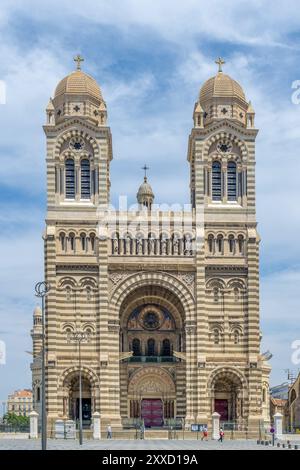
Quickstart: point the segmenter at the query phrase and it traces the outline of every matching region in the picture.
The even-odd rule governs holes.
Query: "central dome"
[[[75,95],[87,94],[99,100],[103,101],[103,99],[100,88],[96,80],[89,75],[85,73],[81,70],[76,70],[71,73],[60,81],[57,86],[55,91],[54,98],[66,94],[77,94]]]
[[[243,90],[239,83],[227,75],[222,72],[218,72],[216,76],[212,77],[205,82],[200,91],[199,100],[201,104],[213,98],[236,98],[246,103],[246,98]]]
[[[154,197],[154,194],[150,184],[148,182],[146,177],[145,176],[144,181],[139,188],[137,195],[137,197],[149,196]]]
[[[137,194],[137,199],[139,204],[146,207],[151,208],[154,198],[154,194],[151,186],[148,182],[146,176],[145,175],[144,180],[144,181],[139,188]]]

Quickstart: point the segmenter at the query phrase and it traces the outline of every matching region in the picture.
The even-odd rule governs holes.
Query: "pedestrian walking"
[[[207,442],[208,438],[208,430],[207,426],[204,426],[203,430],[203,434],[201,438],[201,441],[206,440]]]
[[[218,440],[219,442],[223,442],[224,434],[223,428],[221,427],[219,432],[219,436],[220,436]]]
[[[112,437],[112,430],[111,425],[108,425],[107,428],[107,439],[111,439]]]

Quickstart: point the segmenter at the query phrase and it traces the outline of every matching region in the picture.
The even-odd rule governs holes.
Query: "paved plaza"
[[[226,440],[221,443],[217,441],[211,440],[205,442],[198,440],[147,440],[104,440],[100,441],[86,440],[81,447],[76,440],[60,440],[48,439],[48,450],[154,450],[170,450],[224,450],[290,450],[269,446],[258,445],[255,440]],[[0,450],[39,450],[41,446],[40,440],[18,439],[0,439]],[[300,444],[296,442],[291,441],[292,444]]]

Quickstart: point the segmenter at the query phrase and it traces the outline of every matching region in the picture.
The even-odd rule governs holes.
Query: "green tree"
[[[16,427],[29,425],[29,417],[25,416],[19,416],[14,413],[6,413],[3,418],[3,421],[7,424],[9,424]]]

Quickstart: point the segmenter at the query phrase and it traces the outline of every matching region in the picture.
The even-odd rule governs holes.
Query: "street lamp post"
[[[42,298],[42,398],[42,427],[41,431],[42,437],[42,450],[46,450],[47,446],[47,428],[46,407],[46,389],[45,382],[46,384],[45,375],[45,298],[48,294],[51,288],[50,284],[46,282],[38,282],[35,287],[36,296]]]
[[[88,342],[90,338],[90,334],[89,332],[79,331],[78,330],[68,334],[68,341],[71,342],[78,344],[79,354],[79,443],[81,446],[83,442],[82,421],[82,384],[81,361],[81,343],[84,342]]]

